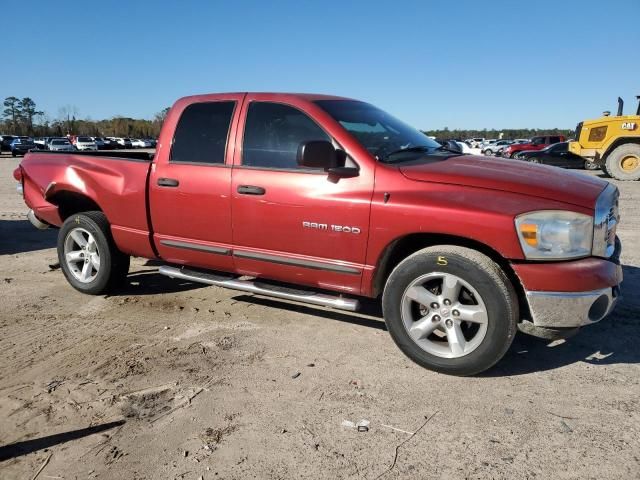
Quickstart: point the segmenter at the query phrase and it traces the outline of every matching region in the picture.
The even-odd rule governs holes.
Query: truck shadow
[[[637,293],[640,288],[640,268],[632,266],[624,266],[624,280],[621,287],[623,297],[612,314],[597,324],[582,328],[577,335],[564,341],[551,342],[523,334],[517,335],[512,346],[503,359],[494,367],[482,375],[490,377],[520,375],[555,369],[578,362],[583,362],[593,365],[640,364],[640,350],[637,346],[637,340],[640,336],[640,297]]]
[[[552,342],[519,333],[504,358],[494,367],[480,375],[484,377],[497,377],[523,375],[556,369],[579,362],[584,362],[593,365],[640,364],[640,351],[637,347],[637,340],[640,336],[640,297],[635,294],[640,288],[640,267],[624,266],[624,281],[622,285],[622,298],[613,313],[601,322],[581,329],[576,336],[562,341]],[[233,300],[299,313],[386,331],[379,302],[364,299],[361,310],[357,313],[353,313],[302,305],[274,299],[243,294],[238,294]]]
[[[232,298],[236,301],[249,303],[276,309],[284,310],[328,319],[363,326],[380,330],[386,330],[386,326],[382,317],[380,306],[373,301],[361,300],[361,309],[356,313],[343,312],[338,310],[292,303],[276,299],[255,296],[242,293]]]
[[[207,287],[207,285],[199,283],[191,282],[185,280],[173,279],[161,274],[154,268],[149,270],[140,270],[129,273],[125,282],[112,292],[109,296],[115,297],[120,296],[151,295],[155,295],[165,293],[174,293],[198,289]]]
[[[57,240],[57,229],[38,230],[26,219],[22,220],[0,220],[0,255],[7,255],[16,254],[51,248],[55,248]]]

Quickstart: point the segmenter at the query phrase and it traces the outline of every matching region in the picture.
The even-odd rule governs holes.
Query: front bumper
[[[538,327],[551,328],[571,328],[580,327],[598,322],[607,316],[614,308],[618,300],[620,291],[618,286],[585,292],[553,292],[535,291],[525,292],[534,325]]]
[[[531,319],[535,327],[550,328],[574,328],[596,323],[611,313],[620,297],[620,285],[623,279],[622,267],[619,262],[621,244],[617,240],[615,252],[610,259],[591,257],[573,261],[545,263],[533,263],[511,264],[523,287]]]

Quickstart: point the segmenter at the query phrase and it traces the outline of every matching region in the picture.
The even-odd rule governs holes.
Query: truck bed
[[[77,208],[102,210],[109,219],[114,239],[120,249],[132,255],[155,257],[149,237],[151,227],[148,212],[147,187],[150,168],[154,154],[146,152],[85,152],[81,153],[34,151],[27,154],[21,163],[25,201],[38,218],[54,226],[60,226],[69,215]]]

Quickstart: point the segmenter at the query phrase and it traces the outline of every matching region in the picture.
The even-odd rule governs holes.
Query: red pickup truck
[[[29,210],[28,217],[36,227],[59,226],[58,253],[63,274],[74,288],[88,294],[100,294],[124,281],[131,255],[164,261],[159,272],[170,277],[346,310],[357,310],[359,297],[381,298],[384,318],[392,338],[406,355],[423,367],[459,376],[478,373],[494,365],[508,350],[518,327],[529,332],[561,335],[604,318],[615,306],[622,278],[616,229],[618,218],[618,190],[606,181],[539,165],[465,155],[447,149],[387,113],[367,103],[339,97],[295,94],[233,93],[185,97],[177,101],[165,120],[155,154],[106,152],[84,153],[29,152],[14,173]]]
[[[514,158],[519,153],[525,151],[537,151],[547,147],[553,144],[566,141],[564,135],[548,135],[544,136],[533,137],[530,142],[511,144],[503,150],[502,155],[504,157]]]

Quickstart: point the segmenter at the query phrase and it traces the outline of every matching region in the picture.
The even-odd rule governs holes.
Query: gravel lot
[[[88,297],[74,291],[59,272],[48,267],[56,261],[56,231],[37,231],[26,221],[26,208],[17,193],[11,173],[20,160],[3,154],[0,164],[0,479],[30,479],[44,466],[38,478],[188,479],[237,478],[475,478],[636,479],[640,477],[640,322],[640,183],[620,183],[624,272],[623,301],[612,316],[565,342],[549,343],[520,334],[503,362],[483,376],[472,378],[447,377],[424,370],[405,358],[389,338],[375,304],[368,307],[369,314],[350,314],[246,295],[237,292],[171,280],[158,275],[154,263],[134,259],[127,287],[113,296]],[[341,425],[344,420],[356,421],[370,420],[370,431],[360,432]]]

